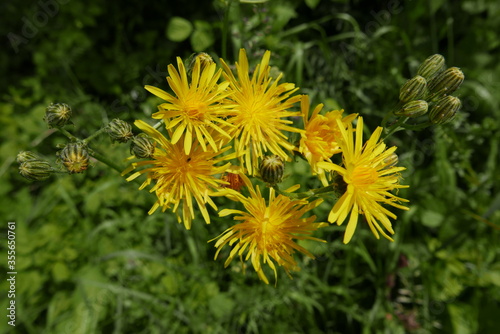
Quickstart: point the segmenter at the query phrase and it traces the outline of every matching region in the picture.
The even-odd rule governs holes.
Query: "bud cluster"
[[[54,171],[49,162],[40,158],[37,154],[29,151],[23,151],[18,154],[16,159],[19,164],[19,173],[24,177],[29,180],[34,181],[42,181],[50,177],[50,176]]]
[[[399,107],[394,113],[397,116],[401,116],[413,118],[428,114],[429,120],[432,124],[443,124],[452,120],[460,108],[461,104],[460,99],[451,95],[460,87],[464,80],[464,74],[459,68],[455,67],[446,68],[445,63],[445,59],[442,55],[436,54],[429,57],[419,66],[416,76],[409,80],[401,87],[399,97],[400,102]]]

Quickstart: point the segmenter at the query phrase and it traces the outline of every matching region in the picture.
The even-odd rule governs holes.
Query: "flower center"
[[[206,113],[208,108],[207,107],[206,103],[205,103],[201,101],[187,101],[183,108],[184,113],[190,118],[201,119],[205,113]]]
[[[376,182],[378,178],[378,173],[376,169],[368,166],[358,166],[352,167],[351,165],[348,169],[348,173],[345,178],[346,183],[351,184],[355,187],[359,189],[365,189]]]

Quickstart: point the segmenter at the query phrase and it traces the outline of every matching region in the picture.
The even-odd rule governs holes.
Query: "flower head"
[[[173,205],[172,211],[176,213],[179,222],[183,221],[186,229],[190,229],[192,220],[194,216],[194,200],[208,225],[211,221],[206,207],[207,203],[216,210],[218,209],[210,197],[224,188],[221,186],[228,183],[215,176],[226,171],[230,163],[220,166],[216,166],[219,162],[234,158],[234,153],[218,158],[216,157],[231,147],[227,147],[217,152],[208,148],[204,150],[196,143],[187,155],[181,142],[174,144],[170,142],[159,132],[144,122],[136,120],[136,125],[158,143],[150,160],[137,162],[132,164],[130,168],[126,170],[124,174],[138,167],[148,165],[152,166],[137,172],[127,178],[127,182],[143,174],[147,174],[147,180],[141,185],[140,189],[144,188],[152,182],[156,182],[149,192],[155,192],[158,199],[149,212],[151,215],[159,206],[164,211]],[[179,205],[182,209],[182,218],[177,212]]]
[[[232,106],[221,102],[231,93],[226,90],[228,82],[218,83],[221,73],[221,68],[216,72],[216,63],[207,64],[202,68],[199,56],[195,61],[190,79],[182,61],[178,56],[177,61],[178,71],[172,64],[168,66],[169,77],[166,79],[175,95],[170,94],[158,88],[150,86],[144,88],[167,102],[158,106],[159,111],[151,116],[156,119],[163,119],[168,130],[172,132],[171,143],[175,144],[182,138],[184,139],[183,146],[186,154],[190,153],[194,141],[198,141],[202,149],[206,152],[208,143],[214,151],[218,151],[217,141],[223,137],[230,138],[225,128],[232,126],[223,119],[230,114]]]
[[[318,166],[318,162],[323,161],[331,161],[330,159],[333,155],[341,152],[339,142],[342,137],[340,129],[337,120],[341,120],[342,127],[345,129],[357,116],[357,114],[351,114],[342,118],[343,110],[334,110],[322,115],[320,113],[324,104],[317,105],[310,116],[309,113],[309,97],[304,95],[301,102],[301,109],[304,120],[304,126],[305,130],[301,135],[300,145],[298,150],[307,160],[311,166],[314,175],[317,175],[325,187],[329,184],[323,169]]]
[[[268,204],[262,196],[259,187],[254,188],[246,175],[241,175],[250,192],[250,197],[246,197],[233,191],[233,195],[225,195],[231,198],[240,201],[247,211],[225,209],[220,211],[219,216],[236,215],[233,219],[241,222],[228,229],[219,236],[215,246],[217,247],[216,258],[223,247],[228,244],[233,247],[225,263],[225,267],[229,265],[236,255],[240,256],[243,262],[243,256],[246,252],[245,261],[250,260],[260,279],[267,284],[269,283],[261,264],[267,264],[274,272],[276,280],[277,276],[276,265],[283,266],[288,275],[291,270],[299,270],[293,255],[296,250],[314,259],[314,255],[294,241],[307,239],[323,241],[310,235],[323,224],[314,222],[316,217],[301,218],[304,214],[321,203],[321,198],[310,203],[303,199],[299,200],[280,195],[276,196],[273,188],[271,187]]]
[[[409,186],[399,185],[400,177],[399,172],[405,169],[404,167],[395,167],[392,162],[394,161],[393,156],[396,146],[386,149],[386,145],[379,139],[383,128],[378,127],[373,133],[368,141],[363,146],[363,118],[359,116],[354,139],[353,137],[354,131],[350,123],[346,131],[343,127],[341,121],[337,119],[342,136],[340,146],[343,156],[343,167],[329,162],[320,162],[319,167],[336,172],[343,177],[344,181],[347,185],[347,189],[331,210],[328,218],[329,222],[335,222],[339,225],[343,223],[350,212],[350,216],[344,237],[344,243],[348,243],[351,239],[357,226],[358,218],[360,214],[364,215],[372,232],[378,240],[380,232],[386,239],[393,240],[383,230],[380,224],[390,233],[394,233],[389,217],[396,219],[395,215],[381,205],[386,204],[405,210],[409,209],[397,202],[408,202],[408,200],[396,196],[389,191]]]
[[[290,97],[297,89],[293,83],[277,84],[282,77],[281,73],[274,81],[270,76],[270,69],[269,62],[271,51],[266,51],[261,61],[250,76],[248,62],[245,50],[241,49],[239,55],[239,60],[236,64],[237,78],[227,64],[221,60],[224,71],[224,76],[230,85],[229,90],[233,93],[229,98],[235,103],[234,110],[234,116],[227,120],[235,126],[229,132],[230,136],[235,139],[235,152],[245,152],[245,165],[250,175],[254,175],[258,168],[258,159],[263,157],[264,153],[268,151],[279,156],[284,160],[288,160],[287,151],[293,151],[293,145],[287,141],[284,131],[299,132],[302,131],[289,125],[294,122],[285,118],[292,116],[300,116],[300,112],[294,112],[287,110],[300,100],[300,95]]]

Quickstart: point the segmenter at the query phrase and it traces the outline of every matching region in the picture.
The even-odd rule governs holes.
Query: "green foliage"
[[[500,252],[497,246],[500,234],[500,173],[498,168],[500,135],[499,58],[500,4],[495,1],[471,1],[453,2],[309,0],[183,2],[180,6],[158,2],[104,2],[74,1],[59,4],[55,13],[43,25],[34,17],[44,11],[38,1],[4,5],[0,31],[6,44],[0,56],[1,90],[0,115],[0,209],[2,236],[8,221],[16,221],[17,311],[16,331],[20,333],[361,333],[494,333],[500,326]],[[159,101],[142,89],[147,83],[166,89],[166,66],[199,50],[222,56],[225,32],[227,36],[227,60],[233,62],[240,47],[245,47],[252,62],[268,49],[272,51],[273,70],[284,73],[284,80],[295,83],[317,103],[325,103],[327,109],[344,108],[348,113],[361,113],[371,131],[397,103],[399,87],[415,74],[419,63],[432,53],[443,53],[449,65],[461,67],[467,79],[458,93],[464,105],[455,122],[419,132],[402,131],[389,138],[388,145],[397,145],[401,165],[408,167],[403,175],[410,188],[399,193],[410,200],[410,212],[397,212],[395,243],[374,239],[364,224],[349,246],[341,243],[344,226],[329,226],[317,232],[328,244],[302,244],[318,258],[298,260],[302,270],[289,279],[281,271],[277,286],[263,286],[251,269],[235,262],[224,270],[222,258],[214,262],[214,243],[207,243],[232,223],[215,216],[210,226],[195,220],[191,231],[186,231],[169,212],[146,215],[155,198],[96,161],[86,174],[54,175],[49,181],[28,183],[18,175],[15,157],[20,150],[34,150],[55,164],[55,146],[66,142],[62,135],[47,128],[42,119],[45,108],[51,101],[71,104],[75,126],[70,129],[85,138],[116,116],[128,121],[149,118]],[[127,148],[101,137],[96,146],[124,168]],[[285,184],[307,183],[307,165],[293,164],[293,171],[285,170]],[[330,209],[320,206],[314,213],[324,222]],[[4,318],[0,325],[0,333],[12,332]],[[1,298],[0,309],[6,310],[8,300]],[[221,21],[229,8],[226,27]],[[0,282],[3,295],[8,282]]]

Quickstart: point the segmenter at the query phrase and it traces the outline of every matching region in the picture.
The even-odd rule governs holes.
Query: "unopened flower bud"
[[[395,153],[393,153],[387,157],[383,160],[383,164],[386,166],[383,168],[389,169],[387,168],[393,167],[397,165],[399,161],[398,155]]]
[[[148,137],[140,134],[140,135],[134,137],[131,143],[130,150],[131,154],[135,155],[136,157],[141,159],[148,158],[152,158],[153,155],[155,150],[155,145],[153,141]]]
[[[69,105],[62,103],[56,103],[58,104],[51,103],[46,109],[44,120],[48,125],[49,128],[56,127],[61,127],[69,123],[72,115],[71,109]]]
[[[400,116],[404,116],[412,118],[418,117],[427,113],[428,109],[428,104],[426,101],[422,100],[414,100],[416,101],[411,101],[407,103],[397,111],[394,112],[395,115]]]
[[[188,60],[187,73],[190,76],[197,60],[199,60],[200,64],[200,72],[210,65],[215,63],[212,57],[208,54],[204,52],[198,52],[200,53],[196,53],[192,54]]]
[[[129,123],[119,119],[113,119],[108,125],[106,129],[108,134],[114,143],[116,141],[122,143],[126,142],[133,138],[132,127]]]
[[[452,67],[442,72],[432,80],[429,84],[429,90],[433,93],[442,92],[443,94],[450,95],[460,87],[464,80],[464,74],[458,67]]]
[[[459,98],[452,96],[445,96],[436,102],[436,103],[431,109],[429,113],[429,118],[432,123],[437,124],[443,124],[448,122],[452,120],[458,111],[461,107],[461,102]]]
[[[58,154],[59,158],[70,174],[76,173],[80,173],[87,169],[89,164],[89,155],[87,150],[84,144],[78,143],[68,143]]]
[[[273,155],[264,157],[260,165],[259,171],[261,177],[263,181],[273,185],[281,182],[283,177],[285,164],[283,160],[280,156],[276,155]]]
[[[24,177],[29,180],[34,181],[42,181],[48,178],[52,174],[54,170],[47,161],[41,160],[26,160],[20,164],[19,169],[19,173]]]
[[[445,66],[445,59],[441,54],[436,54],[427,58],[419,67],[417,71],[417,74],[423,77],[428,81],[444,70]]]
[[[424,77],[418,75],[407,81],[401,88],[399,96],[400,101],[405,103],[411,101],[416,100],[420,98],[424,95],[427,86],[427,82]]]
[[[39,156],[35,153],[30,151],[22,151],[18,153],[16,159],[19,164],[20,164],[27,161],[34,160],[41,160]]]

